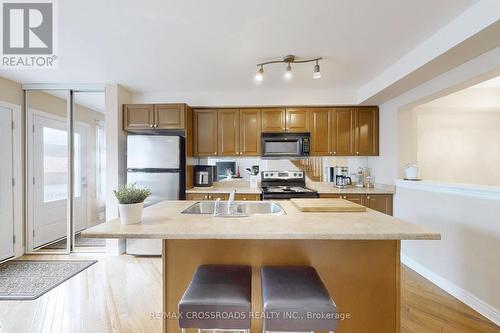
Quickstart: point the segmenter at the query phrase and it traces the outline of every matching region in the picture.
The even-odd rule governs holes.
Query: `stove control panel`
[[[263,171],[262,174],[262,180],[284,180],[303,179],[304,177],[304,172],[302,171]]]

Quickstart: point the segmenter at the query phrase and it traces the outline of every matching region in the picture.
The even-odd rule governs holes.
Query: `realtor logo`
[[[54,4],[52,1],[48,2],[32,2],[14,1],[4,0],[2,4],[2,66],[13,68],[53,68],[57,58],[54,53],[54,37],[55,33],[54,14]]]

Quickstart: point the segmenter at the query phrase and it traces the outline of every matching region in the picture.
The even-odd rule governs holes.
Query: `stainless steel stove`
[[[318,198],[318,192],[305,187],[305,173],[301,171],[261,171],[261,178],[262,196],[264,200],[269,199],[279,199],[302,198]]]

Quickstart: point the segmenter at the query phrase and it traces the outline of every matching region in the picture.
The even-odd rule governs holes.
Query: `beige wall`
[[[0,101],[7,102],[13,104],[19,105],[23,105],[23,92],[21,88],[21,85],[13,81],[8,80],[0,77]]]
[[[416,115],[417,119],[417,160],[420,167],[420,174],[423,179],[444,182],[500,186],[500,108],[486,112],[480,109],[467,108],[466,110],[440,109],[425,107],[417,109]]]
[[[470,195],[465,194],[447,193],[447,189],[441,190],[436,186],[429,189],[408,188],[397,186],[394,207],[394,215],[410,222],[428,227],[441,233],[443,238],[439,241],[402,241],[402,254],[425,268],[420,273],[433,280],[443,288],[465,301],[472,300],[474,307],[481,306],[482,313],[500,313],[500,232],[498,216],[500,216],[500,192],[497,192],[496,197],[480,197],[474,194]],[[420,186],[413,184],[407,186]],[[479,302],[473,300],[478,298]]]

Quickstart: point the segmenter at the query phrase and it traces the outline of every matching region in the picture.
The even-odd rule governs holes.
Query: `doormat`
[[[0,264],[0,300],[34,300],[97,262],[94,260],[12,260]]]

